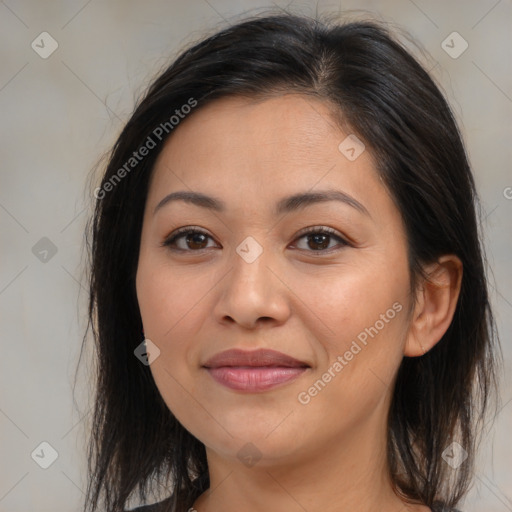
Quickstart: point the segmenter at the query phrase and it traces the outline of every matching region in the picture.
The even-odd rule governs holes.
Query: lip
[[[251,351],[246,351],[238,349],[231,349],[215,355],[203,365],[215,381],[231,389],[248,392],[259,392],[269,390],[294,380],[304,373],[310,367],[307,363],[277,351],[266,349],[262,349]]]

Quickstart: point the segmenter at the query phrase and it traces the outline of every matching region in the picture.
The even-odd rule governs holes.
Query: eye
[[[198,251],[209,247],[206,247],[207,239],[211,237],[205,232],[195,227],[185,227],[179,229],[176,231],[162,243],[162,246],[168,247],[172,250],[181,251]],[[184,239],[184,243],[181,248],[178,246],[177,241],[181,241],[181,239]]]
[[[161,244],[173,251],[196,252],[206,249],[212,248],[207,246],[208,238],[213,239],[206,232],[196,227],[191,226],[181,228],[176,231]],[[298,247],[300,250],[304,250],[308,252],[327,253],[332,252],[333,247],[328,248],[333,238],[339,242],[336,245],[346,246],[351,245],[341,237],[336,230],[328,227],[310,227],[300,233],[296,240],[307,237],[307,243],[310,250]],[[178,242],[182,242],[181,247]]]
[[[316,227],[312,227],[302,231],[298,239],[307,237],[307,247],[312,250],[298,248],[307,252],[328,253],[332,253],[333,245],[327,250],[323,250],[328,248],[333,238],[337,240],[339,244],[335,244],[334,247],[337,245],[346,246],[351,245],[341,237],[336,230],[328,227],[322,227],[318,226]]]

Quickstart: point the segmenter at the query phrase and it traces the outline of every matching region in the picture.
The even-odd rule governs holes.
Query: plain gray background
[[[446,1],[407,0],[330,2],[202,0],[152,1],[86,0],[68,1],[0,0],[0,222],[1,244],[0,289],[2,359],[0,375],[0,512],[67,512],[80,509],[86,483],[84,441],[90,418],[90,380],[86,355],[74,397],[72,387],[85,324],[86,291],[84,276],[83,231],[93,203],[87,178],[129,117],[137,97],[152,78],[182,47],[245,14],[259,14],[266,8],[285,8],[295,13],[313,14],[350,9],[364,9],[409,31],[427,52],[421,59],[444,90],[460,124],[473,166],[483,208],[486,250],[491,270],[491,293],[504,353],[504,373],[501,409],[481,451],[475,485],[461,508],[466,512],[512,512],[512,397],[510,372],[512,357],[512,275],[510,271],[512,194],[511,151],[512,91],[511,54],[512,0]],[[41,442],[49,443],[58,455],[47,470],[38,464],[51,461],[51,448]],[[58,48],[46,59],[39,55],[58,43]]]

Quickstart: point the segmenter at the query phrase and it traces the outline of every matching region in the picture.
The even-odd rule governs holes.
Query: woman
[[[322,23],[303,17],[281,15],[247,20],[211,36],[183,52],[151,85],[114,145],[101,185],[95,190],[96,208],[90,227],[92,264],[89,314],[98,353],[97,397],[89,455],[90,473],[86,510],[121,512],[136,493],[142,502],[161,501],[138,511],[337,511],[449,511],[458,504],[470,485],[476,442],[495,380],[495,339],[477,218],[475,186],[461,138],[449,106],[428,74],[382,25],[371,22]]]

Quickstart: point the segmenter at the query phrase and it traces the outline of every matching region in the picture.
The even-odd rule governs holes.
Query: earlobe
[[[423,355],[436,345],[448,329],[453,318],[460,292],[462,280],[463,266],[461,261],[456,255],[445,255],[439,258],[437,262],[427,266],[428,279],[422,282],[417,293],[417,303],[410,324],[403,355],[410,357],[417,357]]]

